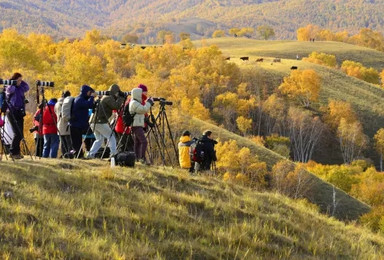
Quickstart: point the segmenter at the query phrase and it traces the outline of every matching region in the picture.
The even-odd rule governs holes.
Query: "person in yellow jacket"
[[[193,163],[191,159],[193,152],[193,146],[195,142],[191,139],[191,135],[189,131],[184,131],[181,137],[180,136],[180,141],[178,144],[179,155],[179,159],[180,167],[183,169],[188,169],[192,174],[194,171],[194,167]]]

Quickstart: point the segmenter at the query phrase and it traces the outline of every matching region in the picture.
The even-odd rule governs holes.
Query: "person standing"
[[[93,108],[94,104],[94,99],[95,95],[96,95],[94,91],[91,87],[87,85],[83,85],[79,96],[77,96],[73,102],[72,113],[70,121],[69,120],[70,126],[71,139],[73,148],[76,152],[76,157],[83,158],[84,156],[83,151],[81,151],[82,141],[82,135],[86,133],[89,126],[88,120],[89,122],[88,110]]]
[[[23,79],[21,74],[16,72],[13,75],[10,80],[16,80],[17,82],[15,86],[6,86],[6,103],[8,110],[10,122],[14,133],[14,137],[10,149],[10,157],[14,159],[19,159],[23,158],[20,151],[20,142],[24,139],[23,132],[24,128],[25,106],[25,93],[29,91],[29,86]]]
[[[131,131],[134,136],[134,147],[136,159],[145,164],[150,164],[146,161],[145,156],[148,143],[146,138],[144,129],[145,125],[145,114],[149,112],[154,103],[152,98],[148,98],[144,106],[142,103],[142,96],[143,92],[142,88],[134,88],[132,91],[132,96],[131,100],[129,104],[129,110],[132,115],[134,115],[133,120]]]
[[[58,117],[57,126],[61,144],[61,152],[62,156],[64,156],[70,152],[73,149],[71,140],[69,124],[69,120],[63,116],[62,109],[65,98],[69,97],[70,99],[71,93],[68,91],[63,91],[61,99],[60,97],[54,108],[55,113]]]
[[[49,100],[45,107],[43,111],[43,134],[44,138],[43,157],[46,158],[56,158],[59,146],[59,138],[57,126],[57,117],[54,111],[55,104],[56,104],[58,99],[54,98]]]
[[[37,110],[34,115],[33,121],[34,127],[30,130],[36,130],[32,133],[34,134],[35,146],[35,156],[40,157],[42,157],[42,155],[44,144],[43,130],[41,126],[40,128],[40,123],[42,119],[41,116],[41,108],[42,104],[40,104]]]
[[[109,119],[111,118],[113,110],[119,109],[124,101],[124,97],[120,93],[120,87],[116,84],[112,84],[109,89],[109,94],[102,97],[99,104],[97,113],[93,114],[90,119],[91,127],[93,130],[96,139],[92,146],[88,156],[89,159],[95,158],[96,153],[98,152],[103,143],[105,138],[107,140],[110,151],[110,158],[117,154],[116,143],[116,139],[111,127],[109,124]]]
[[[203,156],[202,161],[200,165],[200,170],[203,171],[208,171],[212,168],[211,167],[212,162],[216,162],[217,161],[216,154],[214,147],[217,143],[217,141],[213,139],[213,136],[212,131],[208,130],[203,133],[203,135],[199,141],[202,145]]]

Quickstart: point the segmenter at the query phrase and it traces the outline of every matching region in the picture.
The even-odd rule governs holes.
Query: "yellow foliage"
[[[380,82],[380,76],[378,71],[373,68],[368,68],[364,67],[361,63],[348,60],[347,60],[342,63],[341,69],[347,74],[347,75],[358,78],[373,84],[379,84]]]
[[[312,52],[309,56],[308,58],[304,58],[303,60],[314,63],[327,66],[330,67],[336,67],[337,63],[335,55],[332,55],[324,53]]]
[[[241,116],[236,119],[237,126],[241,132],[245,135],[247,134],[250,129],[251,131],[252,125],[252,119],[248,119],[242,116]]]
[[[357,121],[357,117],[355,112],[349,103],[342,101],[330,100],[328,104],[328,107],[326,113],[324,117],[326,122],[328,126],[335,130],[339,127],[340,123],[340,121],[343,117],[345,119],[347,123],[352,123]]]
[[[284,78],[284,82],[279,86],[279,90],[283,93],[296,100],[306,107],[309,107],[311,102],[315,102],[318,100],[320,89],[320,78],[314,70],[296,70],[292,71],[290,76]]]
[[[246,175],[242,174],[243,173],[238,173],[235,178],[235,181],[244,185],[250,182],[249,181],[249,180]]]
[[[312,38],[315,38],[319,30],[319,27],[315,25],[309,24],[305,27],[299,28],[297,31],[297,37],[298,41],[308,41]]]

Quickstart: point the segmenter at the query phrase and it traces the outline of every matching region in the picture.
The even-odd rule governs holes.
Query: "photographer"
[[[108,144],[110,148],[110,157],[116,155],[116,139],[111,128],[109,124],[109,120],[112,115],[113,110],[119,109],[124,101],[124,94],[122,94],[118,85],[114,84],[109,87],[109,95],[104,95],[101,99],[97,109],[97,112],[92,115],[90,119],[91,127],[93,129],[96,139],[88,155],[88,158],[95,158],[95,155],[99,150],[105,138],[108,140]]]
[[[188,131],[184,131],[181,137],[180,136],[180,141],[178,144],[179,155],[179,159],[180,167],[183,169],[188,169],[190,173],[194,173],[194,162],[190,159],[193,155],[193,149],[195,145],[196,139],[197,138],[191,139],[191,133]]]
[[[94,98],[96,95],[93,89],[87,85],[82,85],[80,95],[75,98],[73,102],[72,109],[71,117],[69,122],[70,124],[70,129],[71,137],[73,148],[76,152],[79,158],[83,158],[83,152],[81,151],[82,139],[82,135],[86,132],[89,127],[88,120],[89,116],[88,115],[88,109],[92,109],[94,104]]]
[[[22,75],[19,73],[14,73],[10,80],[16,80],[17,82],[16,86],[6,86],[6,97],[8,109],[9,113],[11,114],[9,118],[13,131],[15,135],[12,142],[10,150],[10,154],[11,158],[15,159],[19,159],[23,158],[20,152],[20,143],[23,138],[24,123],[25,109],[25,94],[30,89],[28,84],[22,80]]]
[[[42,130],[42,127],[38,127],[40,126],[41,114],[40,116],[41,110],[41,106],[44,104],[40,104],[35,114],[34,113],[33,121],[34,127],[32,127],[29,131],[34,134],[35,148],[35,156],[40,157],[42,157],[43,148],[44,142]]]
[[[64,156],[72,150],[72,145],[69,126],[69,120],[65,117],[63,115],[62,110],[64,99],[71,96],[71,93],[68,91],[66,91],[62,93],[62,97],[59,99],[54,108],[55,113],[58,117],[57,126],[60,137],[61,145],[61,150],[62,156]]]
[[[147,140],[145,136],[145,130],[144,132],[145,122],[145,114],[149,112],[154,103],[150,97],[147,101],[143,106],[142,101],[142,96],[143,92],[142,88],[134,88],[132,91],[132,98],[129,104],[129,110],[132,115],[134,115],[134,118],[131,130],[134,136],[134,143],[136,158],[145,164],[150,164],[145,160],[145,156],[147,147]]]
[[[213,131],[208,130],[203,133],[203,135],[196,146],[196,150],[200,143],[202,146],[201,151],[202,149],[203,155],[202,162],[196,166],[201,168],[197,170],[204,171],[210,171],[212,162],[216,162],[217,161],[216,154],[214,147],[217,143],[217,141],[213,139],[212,132]]]
[[[58,132],[57,125],[57,117],[54,111],[55,104],[56,104],[58,99],[54,98],[49,100],[45,107],[43,111],[43,118],[42,118],[44,142],[43,153],[43,157],[46,158],[56,158],[59,145],[59,137],[57,133]]]

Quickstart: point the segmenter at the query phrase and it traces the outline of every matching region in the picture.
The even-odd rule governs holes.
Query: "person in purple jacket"
[[[10,149],[10,154],[11,158],[15,159],[19,159],[23,158],[20,152],[20,143],[23,138],[24,121],[25,111],[25,94],[30,89],[28,84],[22,80],[22,75],[19,73],[15,73],[10,80],[16,80],[17,84],[14,86],[6,86],[6,102],[9,113],[9,119],[14,133],[14,137]]]

